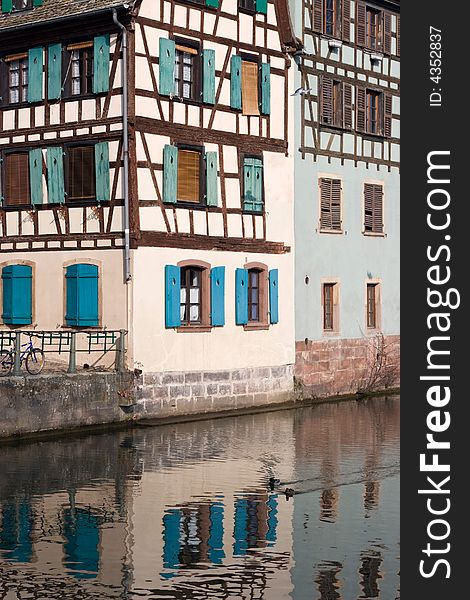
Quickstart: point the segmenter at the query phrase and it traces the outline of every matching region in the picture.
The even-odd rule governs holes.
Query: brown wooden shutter
[[[383,189],[381,185],[374,185],[373,214],[373,231],[377,233],[383,233]]]
[[[177,189],[177,200],[181,202],[189,202],[196,203],[200,202],[200,175],[201,155],[200,151],[186,150],[179,149],[178,154],[178,166]]]
[[[383,14],[383,51],[387,54],[391,54],[391,14],[386,11]]]
[[[356,112],[356,129],[361,132],[365,132],[365,125],[366,103],[366,90],[360,87],[356,87],[356,100],[355,104]]]
[[[331,228],[335,230],[341,230],[341,180],[337,179],[332,179],[331,200]]]
[[[364,2],[360,0],[356,0],[356,19],[355,23],[356,37],[356,43],[361,46],[366,46],[366,7]]]
[[[342,26],[341,27],[342,39],[347,42],[351,41],[350,40],[350,24],[351,20],[350,5],[350,0],[342,0],[341,5]]]
[[[343,83],[343,127],[346,129],[352,129],[352,85],[345,83]]]
[[[0,106],[8,104],[9,98],[9,86],[8,88],[9,80],[8,65],[2,60],[0,60]]]
[[[257,63],[248,61],[242,61],[242,114],[256,116],[260,114],[259,109],[259,102],[258,93],[259,83],[258,72],[259,68]]]
[[[374,196],[374,184],[364,183],[364,230],[367,232],[373,232],[373,218]]]
[[[66,172],[66,182],[67,200],[92,200],[96,198],[95,183],[96,182],[95,171],[94,146],[90,145],[89,146],[71,147],[67,149]]]
[[[30,203],[29,163],[29,152],[20,152],[18,153],[10,153],[5,156],[6,165],[5,172],[5,204],[9,206],[26,205]]]
[[[313,0],[313,30],[316,32],[323,33],[323,0]]]
[[[391,137],[392,131],[392,95],[388,93],[384,93],[384,135],[387,137]]]
[[[333,80],[326,77],[322,77],[321,84],[321,122],[325,124],[333,124]]]
[[[331,229],[332,225],[331,210],[331,202],[332,180],[327,178],[320,178],[320,229]]]
[[[400,15],[397,15],[396,20],[397,18],[396,25],[396,55],[399,56],[400,56]]]

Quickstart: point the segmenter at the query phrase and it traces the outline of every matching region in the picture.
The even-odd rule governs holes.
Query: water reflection
[[[22,598],[178,598],[236,598],[348,600],[367,598],[398,599],[398,490],[399,402],[397,398],[327,405],[273,413],[104,434],[0,448],[0,600]],[[279,478],[281,484],[269,487],[269,477]],[[287,486],[295,491],[289,500],[283,493]]]

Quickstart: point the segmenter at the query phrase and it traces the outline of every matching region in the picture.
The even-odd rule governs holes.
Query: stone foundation
[[[359,391],[371,392],[399,386],[399,378],[400,336],[376,336],[354,339],[329,339],[300,341],[296,341],[295,384],[297,397],[325,397],[348,394],[354,394]]]
[[[274,367],[247,368],[221,371],[144,373],[136,381],[137,385],[136,394],[137,403],[136,412],[143,417],[162,418],[200,413],[206,413],[249,408],[289,401],[293,399],[293,382],[294,368],[292,364]]]

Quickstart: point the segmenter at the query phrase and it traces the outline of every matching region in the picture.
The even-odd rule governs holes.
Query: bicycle
[[[31,338],[32,338],[33,334],[27,334],[30,338],[28,343],[21,345],[21,348],[26,348],[20,351],[20,367],[25,362],[26,369],[30,375],[36,375],[40,374],[44,367],[45,361],[45,356],[43,350],[33,346]],[[15,355],[13,350],[2,350],[0,353],[0,376],[5,376],[10,374],[13,368],[14,364]]]

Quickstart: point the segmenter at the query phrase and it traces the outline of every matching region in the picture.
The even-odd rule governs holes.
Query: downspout
[[[129,219],[129,151],[128,128],[128,84],[127,73],[128,67],[127,62],[128,46],[127,29],[122,23],[118,21],[116,8],[112,8],[113,22],[122,30],[122,43],[123,59],[122,80],[123,98],[122,105],[123,113],[122,117],[123,135],[123,151],[124,173],[124,268],[124,282],[128,282],[132,279],[130,264],[130,242]]]

